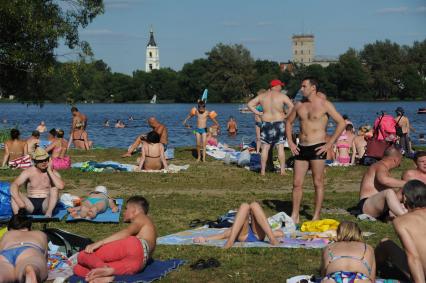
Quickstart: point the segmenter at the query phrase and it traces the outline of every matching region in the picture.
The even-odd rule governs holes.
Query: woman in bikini
[[[68,211],[72,217],[78,219],[80,218],[91,219],[95,218],[98,214],[105,212],[110,207],[113,213],[118,212],[118,207],[113,199],[108,196],[107,188],[103,186],[97,186],[93,192],[91,192],[87,198],[85,198],[81,205],[76,207],[68,208]]]
[[[141,155],[138,168],[140,170],[155,170],[168,169],[168,167],[164,152],[164,146],[160,142],[160,138],[159,134],[154,131],[150,131],[146,138],[143,142]]]
[[[337,230],[337,241],[328,245],[323,252],[321,267],[321,273],[324,278],[321,282],[325,283],[358,282],[356,283],[367,282],[375,282],[376,266],[374,252],[373,248],[364,242],[362,236],[362,232],[356,223],[347,221],[345,221],[340,223]]]
[[[241,204],[235,217],[233,226],[220,234],[206,237],[197,237],[193,239],[193,242],[198,243],[203,243],[212,240],[216,240],[227,239],[227,240],[224,246],[225,249],[232,247],[235,241],[244,242],[263,242],[266,236],[267,236],[271,245],[278,245],[279,243],[277,238],[284,237],[282,230],[278,230],[272,231],[264,212],[260,205],[256,202],[252,202],[251,204],[245,203]]]
[[[68,142],[63,138],[64,136],[64,132],[62,129],[58,129],[57,133],[56,134],[56,138],[46,149],[47,152],[52,154],[51,155],[52,165],[52,169],[58,170],[70,168],[71,164],[71,162],[70,157],[65,155],[67,151],[68,146]]]
[[[72,134],[72,138],[74,146],[78,149],[83,149],[88,150],[90,149],[92,145],[92,141],[89,140],[87,132],[84,129],[84,123],[81,122],[77,122],[75,126],[76,126]]]
[[[351,158],[349,152],[351,145],[348,140],[348,138],[345,133],[339,137],[337,142],[336,145],[336,158],[339,164],[344,165],[349,165],[351,161]]]
[[[12,129],[10,133],[11,139],[5,142],[4,145],[5,153],[3,159],[2,167],[5,167],[7,165],[16,168],[27,168],[31,166],[31,160],[29,156],[27,156],[27,147],[25,141],[19,139],[21,133],[16,129]]]
[[[47,263],[47,239],[46,234],[40,231],[31,231],[31,220],[25,216],[18,214],[13,216],[8,224],[8,231],[3,236],[0,241],[0,282],[45,282],[48,276]]]

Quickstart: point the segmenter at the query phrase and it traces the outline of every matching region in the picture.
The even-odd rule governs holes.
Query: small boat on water
[[[156,104],[157,96],[158,95],[154,95],[150,102],[150,104]]]
[[[419,108],[417,112],[417,114],[426,114],[426,108]]]
[[[248,108],[246,104],[244,104],[240,106],[238,110],[239,110],[240,113],[252,113],[249,108]]]

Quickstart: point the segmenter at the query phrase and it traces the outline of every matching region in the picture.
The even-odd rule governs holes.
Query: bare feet
[[[280,242],[275,238],[274,238],[270,240],[270,244],[274,246],[277,246]]]
[[[294,224],[299,224],[300,221],[299,216],[300,215],[294,216],[292,214],[291,218],[293,219]]]
[[[46,211],[45,216],[47,218],[51,218],[52,216],[52,211]]]
[[[125,157],[131,157],[131,153],[126,153],[121,156],[122,157],[124,158]]]
[[[96,278],[109,277],[113,275],[114,271],[114,269],[110,267],[103,267],[101,268],[97,268],[93,269],[88,273],[86,277],[86,281],[90,281],[90,282],[96,279]]]
[[[31,265],[27,265],[25,268],[25,283],[37,283],[37,277],[34,269]]]
[[[71,212],[70,210],[70,214],[74,219],[78,219],[81,218],[78,212],[79,211],[73,210]]]

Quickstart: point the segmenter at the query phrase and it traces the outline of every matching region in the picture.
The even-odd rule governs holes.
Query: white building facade
[[[159,70],[160,68],[159,49],[156,43],[154,38],[154,34],[152,29],[151,27],[150,34],[150,38],[146,48],[146,65],[145,70],[146,72],[150,72],[153,70]]]

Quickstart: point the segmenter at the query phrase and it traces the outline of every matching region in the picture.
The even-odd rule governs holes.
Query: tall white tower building
[[[293,47],[292,45],[293,55],[293,62],[308,65],[312,64],[314,61],[315,54],[315,50],[314,35],[312,34],[302,34],[298,35],[293,35],[292,37]]]
[[[159,49],[154,39],[154,34],[152,28],[150,30],[150,37],[146,50],[146,69],[145,67],[146,72],[151,72],[152,70],[156,70],[160,69],[159,50]]]

